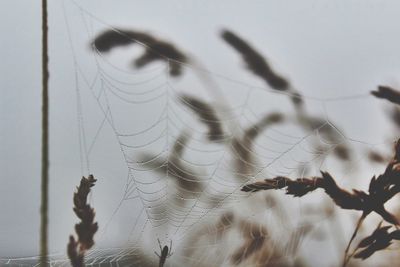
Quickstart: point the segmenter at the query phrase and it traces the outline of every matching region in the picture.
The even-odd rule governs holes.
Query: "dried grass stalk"
[[[231,31],[227,30],[223,30],[221,36],[229,44],[238,52],[239,52],[245,62],[248,69],[253,73],[264,80],[271,87],[276,90],[290,92],[290,98],[299,115],[299,123],[305,128],[312,131],[321,125],[326,123],[326,121],[319,118],[314,118],[307,115],[304,106],[304,100],[301,94],[290,86],[289,80],[277,74],[271,67],[263,56],[244,40]],[[337,143],[340,142],[341,137],[333,128],[325,127],[320,131],[324,138],[333,143]],[[343,144],[335,148],[334,151],[336,157],[344,161],[350,160],[351,154],[349,148]]]
[[[370,184],[369,194],[362,191],[353,189],[353,192],[349,192],[339,187],[336,183],[331,175],[327,172],[321,172],[322,177],[300,178],[295,180],[285,177],[278,177],[246,185],[242,189],[242,191],[249,192],[256,192],[262,190],[279,189],[286,188],[286,193],[295,197],[301,197],[308,193],[320,188],[324,189],[326,194],[329,195],[336,204],[343,209],[351,209],[363,211],[367,215],[374,211],[380,215],[388,222],[394,224],[399,225],[398,219],[384,208],[384,204],[396,194],[400,192],[400,170],[399,165],[394,169],[387,169],[385,173],[376,178],[372,177]],[[393,181],[395,176],[399,181]]]
[[[138,43],[144,46],[145,50],[144,54],[134,61],[134,65],[139,68],[157,60],[162,60],[168,62],[170,67],[170,75],[175,76],[179,76],[182,72],[182,68],[181,63],[185,63],[189,61],[186,55],[172,44],[163,40],[161,40],[147,33],[128,30],[116,29],[118,30],[108,30],[98,35],[92,42],[92,46],[100,52],[109,52],[113,47],[132,45],[130,44]]]
[[[349,160],[351,156],[350,155],[350,151],[348,147],[343,144],[339,144],[341,145],[337,145],[333,150],[333,154],[334,153],[336,157],[344,161],[345,161]]]
[[[299,92],[292,90],[292,92],[290,98],[292,102],[299,112],[303,113],[304,112],[303,107],[304,109],[304,102],[303,97]]]
[[[338,127],[332,123],[328,124],[326,120],[322,118],[310,116],[304,113],[300,113],[299,119],[299,123],[302,127],[308,131],[314,131],[317,129],[322,138],[327,140],[329,143],[333,143],[337,144],[341,143],[343,138],[339,132]],[[341,160],[347,161],[351,159],[351,151],[345,144],[341,144],[336,146],[333,150],[335,156]]]
[[[381,224],[379,224],[375,231],[369,236],[360,241],[354,253],[354,258],[365,259],[371,256],[377,251],[382,250],[390,246],[393,240],[400,240],[400,230],[395,230],[389,233],[388,231],[392,226],[381,227]],[[360,249],[362,251],[355,252]]]
[[[41,195],[40,218],[40,254],[39,263],[40,267],[44,267],[48,266],[48,219],[49,171],[49,91],[49,67],[48,44],[48,5],[47,0],[42,0],[42,67],[42,106],[41,137]]]
[[[214,141],[218,142],[223,140],[226,136],[226,135],[223,129],[223,123],[219,118],[216,111],[212,106],[197,98],[192,96],[186,95],[181,95],[180,98],[182,103],[191,109],[199,118],[201,122],[205,124],[208,128],[208,132],[207,137],[210,141]]]
[[[274,89],[282,91],[286,91],[289,90],[290,85],[288,80],[273,71],[266,59],[244,40],[235,34],[231,31],[227,30],[223,30],[221,35],[224,40],[236,50],[236,51],[240,53],[243,59],[246,63],[248,69],[261,78],[270,86]]]
[[[394,125],[399,129],[400,129],[400,107],[398,106],[394,106],[394,107],[390,114],[390,117]]]
[[[387,86],[378,86],[378,90],[377,91],[373,91],[370,93],[376,97],[385,99],[393,103],[400,105],[400,93],[399,91]]]
[[[231,257],[231,261],[233,265],[238,265],[250,257],[262,248],[268,236],[267,229],[263,226],[259,224],[243,220],[245,221],[240,222],[241,226],[242,233],[245,239],[243,245],[236,250]]]
[[[96,180],[93,175],[89,175],[88,178],[82,177],[79,187],[77,187],[77,192],[75,192],[73,197],[74,207],[73,209],[76,215],[80,219],[80,223],[75,225],[75,229],[77,236],[77,241],[73,235],[71,235],[67,248],[67,254],[73,267],[84,267],[84,258],[85,252],[91,248],[94,244],[94,234],[98,231],[98,226],[97,222],[94,222],[95,212],[93,208],[87,203],[87,197],[90,192],[91,188],[95,185]]]
[[[293,231],[292,231],[289,242],[287,243],[286,248],[287,254],[292,255],[290,256],[295,257],[297,252],[298,252],[300,246],[305,237],[313,230],[313,226],[310,222],[300,226]]]
[[[371,162],[380,163],[384,163],[390,161],[387,156],[381,153],[374,151],[369,151],[368,154],[368,158]]]
[[[338,186],[331,175],[326,172],[321,172],[322,177],[300,178],[295,180],[285,177],[278,177],[246,185],[242,189],[242,191],[249,192],[254,192],[262,190],[281,189],[286,188],[286,193],[296,197],[300,197],[319,188],[323,188],[325,192],[340,208],[358,210],[363,212],[346,249],[343,265],[344,267],[352,256],[347,256],[351,244],[364,220],[371,212],[375,212],[381,216],[387,222],[397,227],[400,221],[392,214],[385,209],[384,204],[393,197],[400,192],[400,139],[396,142],[394,156],[387,166],[383,174],[377,177],[373,176],[370,182],[368,193],[355,189],[351,192],[346,191]],[[373,242],[372,247],[357,255],[361,258],[366,258],[374,252],[390,245],[390,241],[381,237],[382,241]],[[396,231],[393,235],[397,238],[398,234]]]
[[[204,189],[204,183],[195,170],[191,169],[182,159],[184,149],[188,142],[190,135],[186,131],[182,131],[175,141],[175,142],[167,158],[157,158],[155,155],[143,154],[140,161],[145,162],[144,166],[169,178],[173,178],[175,180],[179,194],[183,199],[178,199],[176,200],[184,203],[184,198],[189,198],[198,197]]]
[[[285,119],[284,115],[276,112],[277,113],[271,113],[266,115],[257,122],[246,129],[242,137],[235,137],[232,141],[232,149],[236,157],[235,162],[235,167],[239,175],[247,177],[247,176],[252,174],[256,166],[256,163],[252,151],[254,142],[257,137],[270,126],[276,124],[282,123]]]

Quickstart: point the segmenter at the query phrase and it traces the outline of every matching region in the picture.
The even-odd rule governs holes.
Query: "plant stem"
[[[346,248],[344,256],[343,263],[342,267],[345,267],[350,259],[352,255],[348,256],[348,253],[352,242],[356,236],[363,222],[367,215],[364,211],[363,213],[359,219],[357,223],[357,225]]]
[[[48,232],[48,181],[49,159],[48,152],[49,133],[48,130],[48,114],[49,110],[48,103],[48,84],[49,80],[48,61],[48,32],[47,9],[47,0],[42,0],[42,135],[41,158],[41,196],[40,219],[40,267],[44,267],[48,266]]]

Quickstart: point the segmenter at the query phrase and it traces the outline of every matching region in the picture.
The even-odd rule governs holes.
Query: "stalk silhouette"
[[[129,30],[118,29],[116,30],[108,30],[96,36],[92,43],[92,47],[102,53],[108,52],[112,49],[119,46],[125,46],[137,43],[141,44],[145,48],[145,52],[138,58],[134,60],[134,64],[137,68],[141,68],[154,61],[161,60],[166,61],[169,65],[170,76],[178,76],[182,74],[182,68],[181,63],[184,63],[188,61],[187,56],[172,44],[168,42],[159,39],[147,33]]]
[[[269,86],[276,90],[285,91],[289,90],[290,85],[288,80],[278,74],[274,71],[272,69],[265,58],[260,54],[246,42],[241,38],[235,34],[231,31],[227,30],[223,30],[221,34],[222,38],[238,52],[240,53],[242,57],[245,62],[248,69],[256,75],[263,79]]]
[[[69,240],[67,247],[67,254],[70,260],[72,267],[84,267],[85,265],[84,259],[85,253],[88,250],[94,245],[94,234],[98,231],[98,226],[97,222],[94,222],[95,212],[93,208],[87,203],[87,199],[88,195],[95,184],[96,180],[93,175],[89,175],[88,178],[82,177],[80,184],[75,193],[73,199],[74,205],[73,209],[76,215],[81,221],[75,225],[75,229],[77,236],[77,241],[73,235],[70,235]]]
[[[198,116],[200,121],[207,126],[208,130],[207,137],[209,141],[213,141],[218,142],[222,141],[226,136],[226,135],[223,129],[223,123],[219,118],[217,113],[211,105],[199,99],[192,96],[187,95],[183,95],[179,98],[183,104],[189,108]]]
[[[321,172],[322,177],[299,178],[295,180],[286,177],[280,176],[274,178],[245,185],[241,190],[247,192],[256,192],[262,190],[267,190],[286,189],[286,193],[295,197],[301,197],[319,188],[324,189],[325,193],[334,201],[336,205],[343,209],[350,209],[362,211],[362,214],[359,220],[352,236],[345,251],[343,266],[345,266],[350,258],[348,254],[350,246],[356,235],[364,220],[370,213],[374,212],[380,215],[387,222],[397,227],[400,225],[399,221],[396,216],[386,210],[384,204],[400,192],[400,138],[394,148],[395,152],[393,157],[382,174],[377,177],[373,176],[370,181],[368,193],[354,189],[350,192],[339,187],[336,183],[331,175],[327,172]],[[365,254],[361,254],[359,258],[365,258],[371,253],[366,251]],[[382,247],[378,245],[378,248],[372,248],[369,250],[375,251]],[[383,242],[386,246],[388,241]]]
[[[376,97],[385,99],[389,101],[398,105],[400,105],[400,91],[399,91],[387,86],[378,86],[378,90],[377,91],[373,91],[370,93]]]
[[[42,130],[41,159],[41,196],[40,219],[40,266],[44,267],[48,265],[48,184],[49,176],[48,171],[49,151],[49,131],[48,126],[49,122],[48,91],[49,76],[48,63],[48,29],[47,6],[47,0],[42,0],[42,125],[41,132]]]
[[[250,126],[244,131],[243,136],[233,138],[232,143],[231,149],[235,156],[235,167],[240,178],[244,178],[247,179],[247,176],[252,175],[252,174],[256,167],[256,164],[254,156],[254,152],[252,151],[256,138],[265,131],[266,131],[269,126],[276,124],[282,123],[285,119],[284,115],[280,113],[275,112],[264,115],[259,121]]]

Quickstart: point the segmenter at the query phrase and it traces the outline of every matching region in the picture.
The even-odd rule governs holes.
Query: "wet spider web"
[[[333,224],[329,220],[334,212],[325,204],[318,211],[304,211],[304,202],[296,199],[292,208],[283,203],[278,193],[253,196],[240,191],[241,187],[251,181],[278,176],[299,177],[318,174],[319,170],[328,168],[346,169],[347,174],[367,157],[355,151],[367,148],[384,147],[387,143],[373,144],[348,137],[329,116],[328,108],[332,105],[350,105],[354,101],[368,101],[369,94],[323,99],[310,96],[301,96],[308,109],[308,117],[299,117],[298,112],[290,99],[296,94],[256,85],[210,71],[193,63],[182,62],[166,57],[160,62],[134,69],[125,64],[148,46],[135,39],[135,47],[106,54],[92,46],[90,51],[83,49],[104,29],[125,35],[74,2],[67,1],[69,8],[73,9],[79,20],[72,22],[68,9],[63,7],[73,56],[81,169],[82,175],[94,174],[101,183],[118,184],[122,193],[108,212],[106,221],[99,221],[100,229],[95,238],[97,246],[86,255],[87,266],[157,266],[158,260],[153,251],[160,253],[157,240],[163,245],[169,245],[171,241],[174,255],[167,259],[166,266],[262,266],[267,262],[296,264],[297,255],[301,255],[301,243],[307,233],[314,232],[314,236]],[[2,259],[0,263],[9,266],[34,266],[38,257],[15,259]],[[51,266],[70,266],[63,253],[52,255]],[[111,177],[105,178],[109,163],[124,167]],[[118,151],[120,157],[106,161],[101,157],[109,150]],[[84,43],[74,33],[78,24],[84,31]],[[171,74],[177,63],[183,72],[178,78]],[[218,134],[210,132],[209,127],[220,126]],[[313,212],[324,215],[313,217]],[[204,108],[205,103],[212,111]],[[98,213],[101,208],[94,206]]]

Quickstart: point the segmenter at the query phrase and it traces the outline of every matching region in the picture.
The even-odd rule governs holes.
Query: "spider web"
[[[241,187],[249,182],[276,176],[300,177],[317,174],[322,169],[343,169],[347,175],[356,171],[364,173],[357,168],[367,157],[354,151],[385,146],[390,142],[374,144],[350,138],[328,116],[329,107],[355,101],[364,101],[369,94],[323,99],[311,96],[302,96],[308,111],[309,119],[318,123],[304,125],[289,99],[295,94],[282,92],[215,73],[192,63],[178,62],[169,58],[139,69],[126,68],[126,63],[147,47],[136,39],[134,47],[105,54],[93,48],[89,51],[82,49],[82,38],[75,36],[75,28],[80,24],[85,35],[83,39],[86,46],[104,28],[123,34],[71,0],[67,8],[73,10],[79,22],[72,22],[65,6],[65,18],[73,57],[81,170],[82,175],[94,174],[98,179],[98,185],[94,188],[93,203],[98,215],[107,214],[99,218],[100,229],[95,237],[97,245],[86,256],[87,266],[157,266],[158,259],[153,252],[160,253],[158,238],[163,246],[172,243],[173,255],[167,259],[166,266],[265,266],[265,262],[296,264],[306,234],[313,233],[315,239],[328,228],[340,228],[342,223],[326,200],[315,210],[306,210],[307,204],[320,201],[321,195],[303,200],[292,200],[288,207],[279,192],[251,195],[240,191]],[[188,96],[201,100],[215,108],[225,133],[216,142],[211,141],[206,125],[211,122],[195,113],[198,107],[188,100]],[[118,200],[113,196],[111,209],[95,205],[105,202],[96,190],[103,184],[120,188]],[[34,266],[38,257],[1,259],[1,264],[8,266]],[[62,253],[52,255],[51,266],[69,266],[69,260]],[[183,71],[182,77],[171,77],[171,64],[179,64]],[[280,114],[285,119],[259,124],[273,114]],[[120,153],[118,158],[103,158],[108,150]],[[348,149],[351,155],[334,154],[339,147]],[[117,166],[117,172],[106,171],[109,164]],[[255,137],[249,136],[249,132],[255,132]]]

